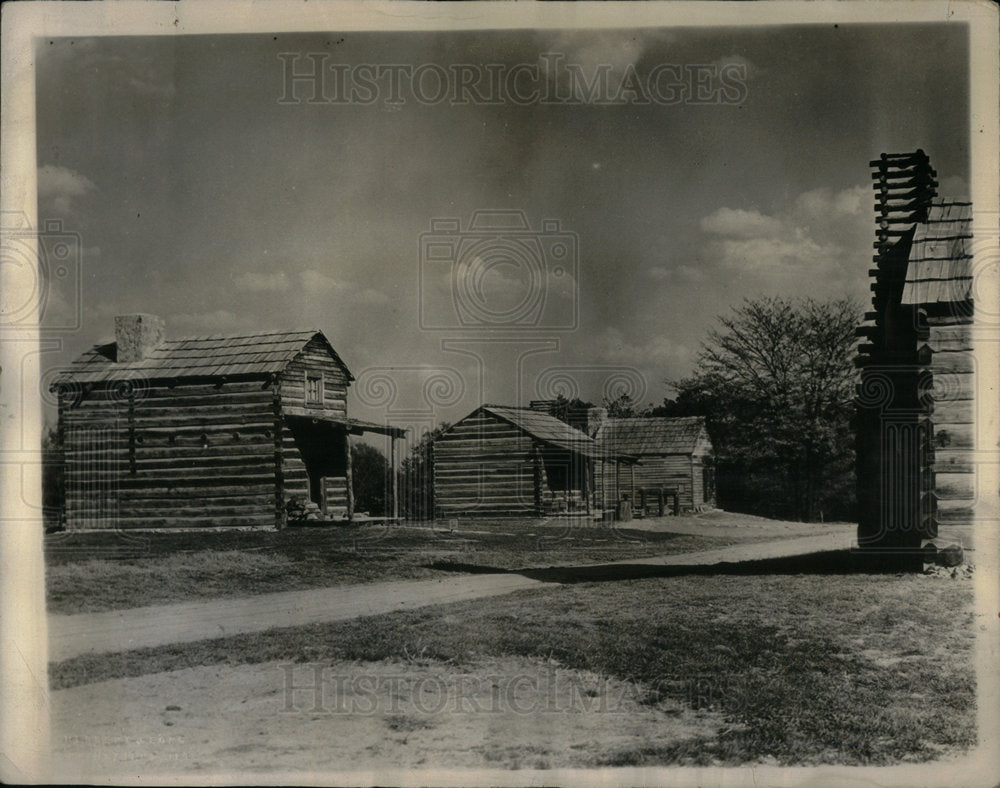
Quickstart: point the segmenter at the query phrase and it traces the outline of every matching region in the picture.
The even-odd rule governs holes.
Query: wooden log
[[[932,410],[935,427],[949,427],[959,424],[973,424],[975,420],[973,399],[965,400],[950,400],[934,401]]]
[[[941,314],[930,314],[925,317],[926,322],[929,327],[942,326],[950,326],[967,325],[972,323],[971,314],[959,313],[950,308]]]
[[[271,515],[249,515],[214,517],[159,517],[137,518],[117,518],[110,527],[116,529],[127,530],[157,528],[211,528],[234,527],[270,527],[273,522]]]
[[[970,452],[966,450],[952,451],[945,451],[940,449],[936,449],[932,466],[936,473],[945,473],[949,472],[962,473],[973,473],[976,467],[976,463]]]
[[[931,363],[931,369],[935,374],[954,373],[970,373],[975,371],[975,359],[972,353],[968,351],[943,351],[945,352],[934,352]]]
[[[943,500],[959,500],[970,501],[975,499],[975,492],[976,478],[974,473],[939,472],[935,471],[935,490],[937,494],[939,503]]]
[[[950,351],[973,350],[972,327],[970,323],[951,324],[930,326],[929,336],[927,342],[934,351]]]
[[[231,418],[253,418],[257,420],[268,417],[271,412],[269,400],[261,396],[255,396],[252,400],[247,396],[243,396],[238,403],[228,398],[218,398],[180,402],[165,400],[150,401],[143,399],[138,400],[136,404],[137,417],[147,420],[154,420],[176,418],[189,418],[194,414],[208,418],[229,416]],[[94,409],[107,411],[112,409],[105,407]]]
[[[117,515],[125,517],[203,517],[246,516],[250,517],[270,516],[271,501],[269,496],[263,496],[263,500],[257,499],[255,503],[225,506],[210,506],[198,501],[185,502],[181,505],[174,505],[164,501],[157,502],[143,501],[119,501],[117,505]],[[89,508],[83,503],[73,509],[80,516],[100,514],[100,510],[96,508]]]
[[[971,400],[975,399],[975,380],[974,373],[955,373],[947,374],[941,373],[932,377],[930,390],[931,396],[935,401],[952,401]]]
[[[933,439],[936,452],[942,449],[950,450],[963,449],[970,449],[975,447],[975,429],[972,424],[961,424],[948,425],[935,427]]]
[[[946,499],[938,501],[937,520],[941,523],[973,522],[975,518],[975,514],[973,506],[967,501],[956,500],[956,501]]]
[[[178,462],[187,461],[194,465],[199,463],[218,464],[220,460],[232,458],[238,461],[243,458],[271,456],[271,447],[267,444],[255,442],[236,442],[230,445],[213,445],[206,449],[194,444],[171,444],[161,445],[144,442],[137,448],[136,461],[140,467],[145,463],[155,464],[158,460],[168,460]],[[127,461],[127,449],[121,445],[107,450],[102,450],[87,446],[84,441],[65,447],[65,457],[84,462],[107,456]]]

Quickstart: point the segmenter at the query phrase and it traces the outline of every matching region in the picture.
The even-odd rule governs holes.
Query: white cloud
[[[252,292],[282,292],[290,289],[291,284],[285,272],[247,272],[239,276],[236,281],[236,286],[241,289]]]
[[[802,193],[796,199],[792,213],[801,219],[812,221],[827,222],[847,216],[853,217],[871,216],[874,197],[871,187],[857,186],[836,192],[828,188],[819,188]]]
[[[299,277],[302,288],[308,293],[315,292],[324,294],[334,292],[344,292],[349,288],[346,284],[327,275],[313,269],[307,269],[299,272]]]
[[[360,286],[350,282],[341,281],[321,272],[311,269],[307,269],[298,273],[302,289],[307,294],[317,293],[325,295],[334,294],[349,302],[356,302],[370,305],[387,303],[389,299],[387,295],[374,288]]]
[[[794,275],[800,289],[839,277],[855,266],[863,268],[873,231],[872,197],[870,187],[858,186],[838,191],[825,187],[802,192],[774,214],[765,214],[755,209],[721,207],[701,220],[700,228],[707,235],[706,258],[714,264],[736,272],[763,277],[769,288]]]
[[[547,62],[539,61],[542,78],[548,77],[549,83],[555,86],[561,97],[572,95],[575,100],[585,102],[595,101],[606,102],[617,95],[627,72],[632,79],[636,74],[644,84],[645,75],[636,73],[635,69],[645,49],[645,41],[641,36],[628,33],[614,34],[611,30],[599,35],[588,32],[574,31],[559,35],[553,40],[545,43],[545,52],[549,55]]]
[[[85,176],[68,168],[57,165],[48,164],[39,168],[37,175],[37,186],[39,199],[50,207],[52,211],[59,215],[66,215],[72,212],[74,199],[82,197],[96,189],[95,184]]]
[[[702,230],[717,235],[748,239],[769,237],[781,231],[783,226],[781,220],[762,214],[756,210],[733,209],[726,207],[722,207],[710,215],[702,219],[700,225]]]
[[[353,283],[340,280],[314,269],[307,269],[294,273],[287,273],[283,271],[261,272],[245,272],[236,278],[236,288],[253,293],[296,293],[305,298],[312,297],[321,297],[334,295],[343,300],[371,305],[389,303],[389,297],[375,288],[363,287]]]
[[[599,361],[632,364],[641,368],[652,367],[657,368],[686,356],[688,350],[683,346],[662,335],[649,336],[638,342],[631,342],[620,328],[608,326],[595,338],[594,347],[596,357]]]

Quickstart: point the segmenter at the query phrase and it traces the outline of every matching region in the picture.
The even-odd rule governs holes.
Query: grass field
[[[695,765],[758,762],[783,764],[883,764],[929,760],[970,747],[975,741],[975,694],[970,582],[940,577],[868,573],[848,551],[677,571],[670,576],[553,586],[504,597],[323,625],[120,654],[79,657],[51,666],[53,689],[191,667],[275,662],[324,665],[346,660],[392,672],[415,662],[456,674],[485,659],[532,659],[629,682],[647,707],[674,714],[679,703],[721,720],[714,732],[665,743],[631,746],[603,753],[592,763],[581,750],[579,765]],[[525,762],[532,753],[504,753],[505,763]]]
[[[69,614],[229,596],[240,596],[345,584],[440,576],[451,567],[488,567],[507,569],[605,561],[710,549],[762,537],[701,536],[572,523],[541,527],[538,523],[512,520],[469,524],[456,527],[373,526],[288,529],[280,532],[269,530],[123,534],[118,532],[50,535],[46,540],[48,611]]]

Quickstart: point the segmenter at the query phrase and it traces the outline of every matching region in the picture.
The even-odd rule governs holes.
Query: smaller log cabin
[[[540,516],[559,513],[590,513],[593,505],[593,465],[604,459],[593,439],[583,432],[550,415],[531,408],[483,405],[453,425],[436,439],[432,446],[434,517],[467,516]],[[617,462],[630,462],[630,458],[622,456]]]
[[[599,412],[596,419],[595,439],[606,461],[598,464],[595,486],[601,501],[620,501],[626,494],[634,507],[643,499],[648,502],[658,489],[676,495],[677,509],[686,513],[715,507],[715,495],[713,449],[703,417],[664,417],[602,418]],[[626,466],[613,461],[618,456],[633,456],[638,462]]]
[[[115,319],[115,343],[95,346],[75,360],[51,385],[58,397],[58,428],[64,455],[64,522],[66,529],[102,529],[258,526],[282,527],[291,519],[353,519],[354,503],[350,447],[352,434],[377,433],[399,439],[405,430],[347,417],[347,391],[354,376],[320,330],[259,332],[166,339],[163,321],[152,315],[127,315]]]

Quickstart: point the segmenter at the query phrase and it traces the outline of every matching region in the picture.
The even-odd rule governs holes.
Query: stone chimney
[[[163,342],[165,338],[165,326],[163,320],[157,316],[144,314],[115,316],[115,334],[117,353],[116,360],[120,363],[140,361],[147,357],[151,351]]]
[[[595,437],[598,431],[607,419],[607,409],[603,407],[592,407],[587,410],[586,419],[586,432],[591,438]]]

